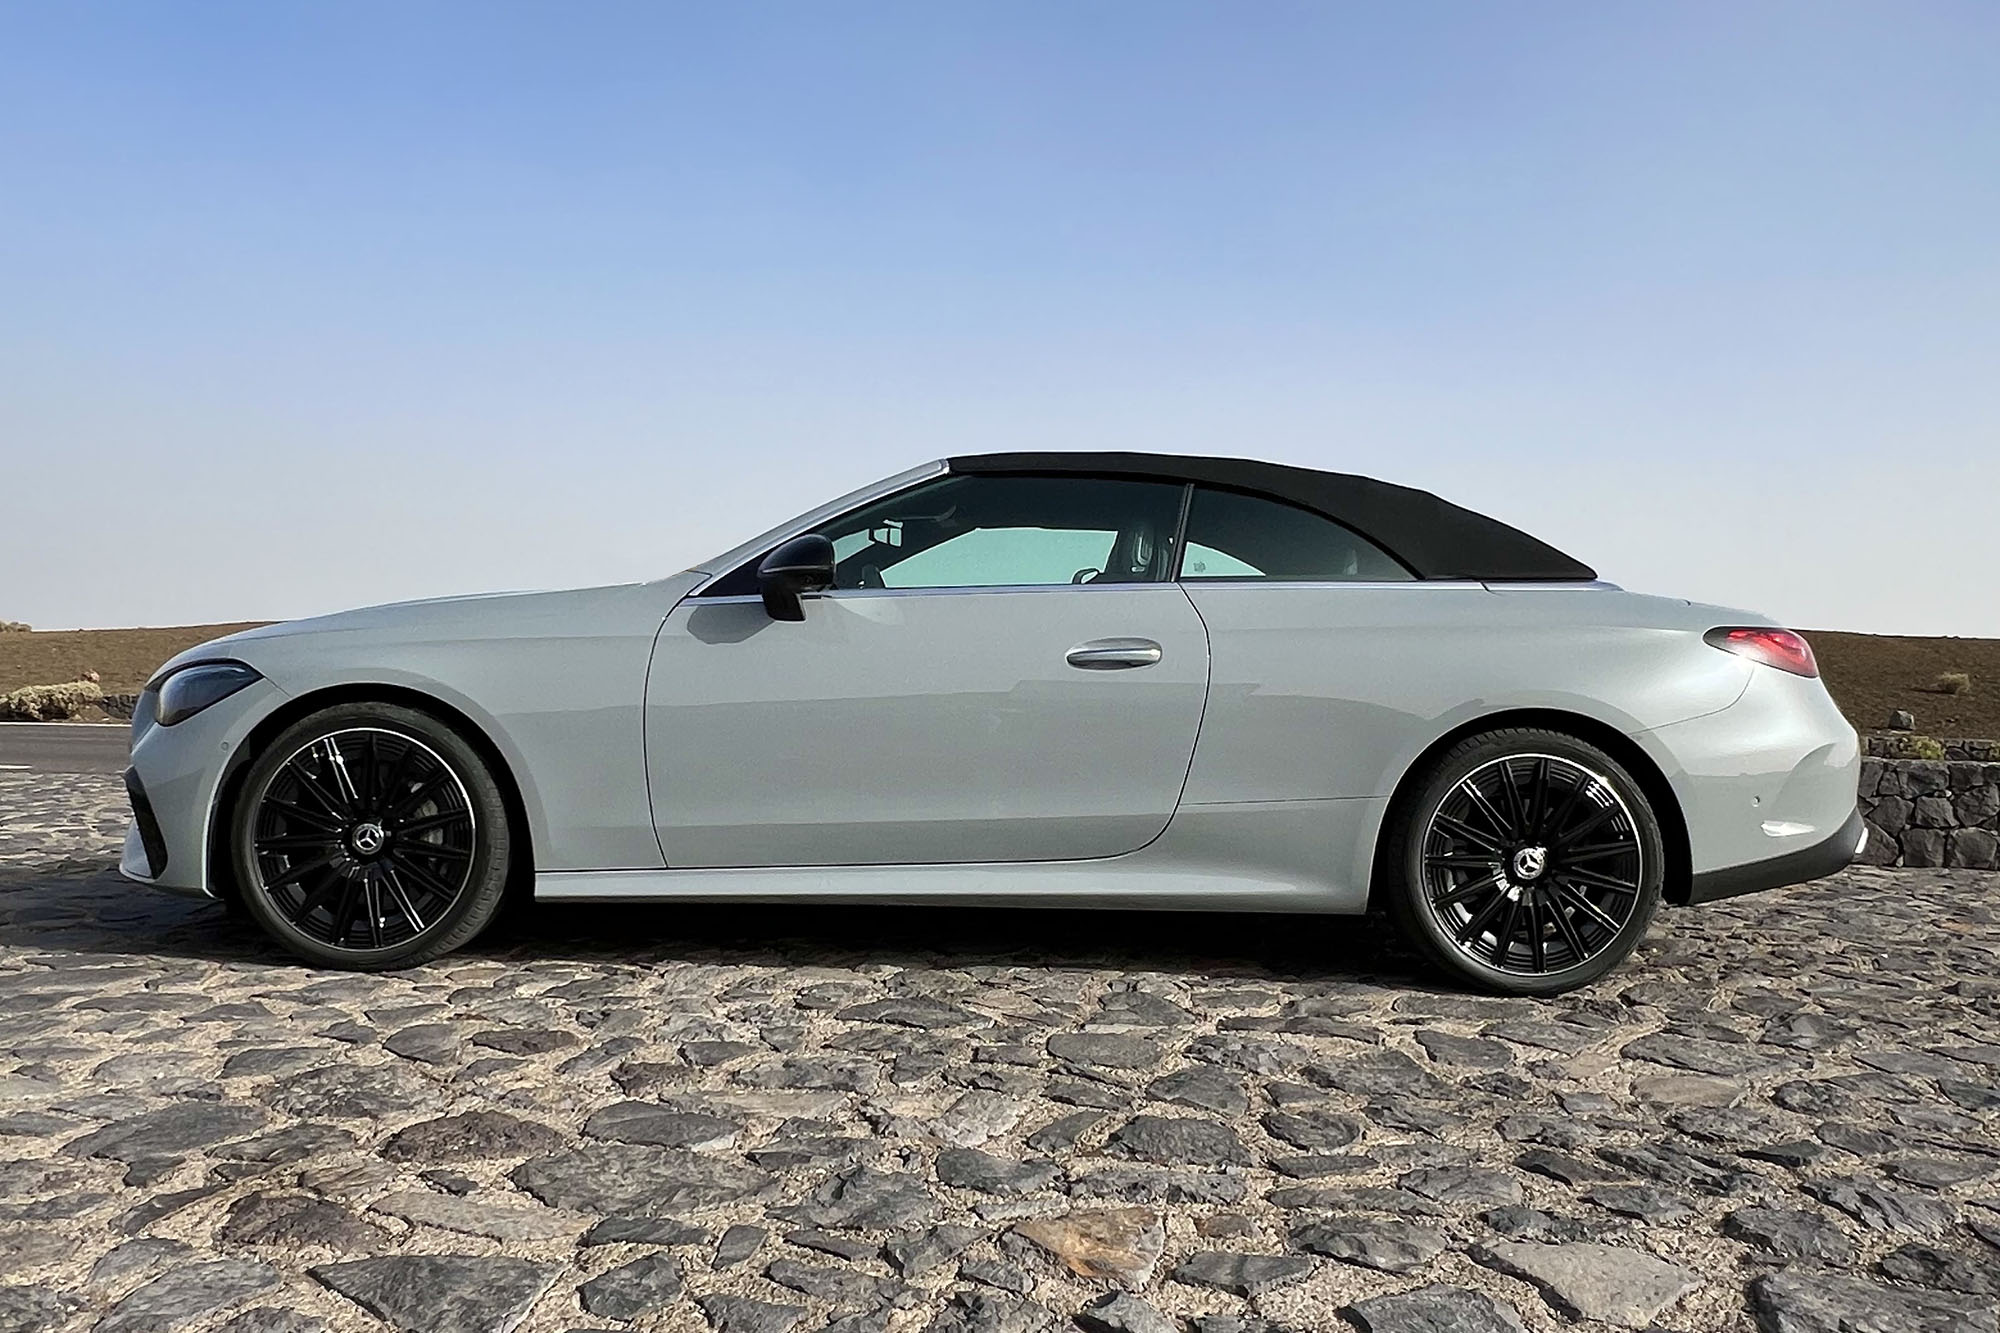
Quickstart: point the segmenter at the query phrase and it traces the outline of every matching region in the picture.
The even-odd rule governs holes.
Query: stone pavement
[[[1826,883],[1663,916],[1640,954],[1597,988],[1552,1003],[1493,999],[1436,989],[1368,922],[1242,917],[794,909],[541,909],[465,955],[387,977],[319,973],[292,965],[219,909],[123,884],[111,870],[125,815],[115,777],[0,777],[0,1332],[679,1329],[697,1333],[1024,1333],[1078,1326],[1095,1333],[1512,1330],[1994,1330],[2000,1280],[2000,875],[1962,871],[1858,869]]]

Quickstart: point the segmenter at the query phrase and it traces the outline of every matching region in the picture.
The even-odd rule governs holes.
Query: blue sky
[[[282,617],[404,597],[648,578],[674,571],[838,491],[931,457],[994,448],[1117,448],[1254,455],[1417,483],[1535,531],[1629,586],[1755,607],[1806,627],[2000,636],[2000,91],[2000,9],[1987,3],[1337,4],[218,4],[0,4],[0,616],[52,627]]]

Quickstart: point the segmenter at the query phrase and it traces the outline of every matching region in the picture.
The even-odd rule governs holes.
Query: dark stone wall
[[[1868,864],[1981,869],[2000,869],[2000,763],[1968,759],[1887,759],[1870,757],[1863,760],[1859,804],[1870,831],[1869,845],[1862,859]]]

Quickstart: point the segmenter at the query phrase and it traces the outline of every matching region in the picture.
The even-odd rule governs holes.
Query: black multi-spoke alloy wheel
[[[429,960],[464,945],[491,921],[504,896],[510,851],[505,804],[485,762],[456,731],[424,713],[392,705],[358,703],[333,706],[286,729],[251,763],[234,813],[233,858],[243,905],[270,934],[293,953],[315,963],[360,970],[396,969]]]
[[[1385,850],[1400,862],[1391,868],[1387,906],[1406,938],[1431,961],[1454,976],[1489,989],[1531,995],[1559,994],[1597,979],[1631,952],[1651,921],[1661,893],[1664,851],[1660,828],[1646,796],[1624,767],[1598,748],[1559,732],[1510,728],[1469,738],[1442,755],[1394,819]]]

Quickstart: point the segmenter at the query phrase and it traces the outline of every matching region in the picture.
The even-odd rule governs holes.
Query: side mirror
[[[804,613],[800,598],[801,593],[823,590],[833,585],[835,574],[835,554],[831,541],[823,535],[810,533],[790,539],[769,553],[758,567],[757,578],[764,605],[772,620],[803,621]]]

